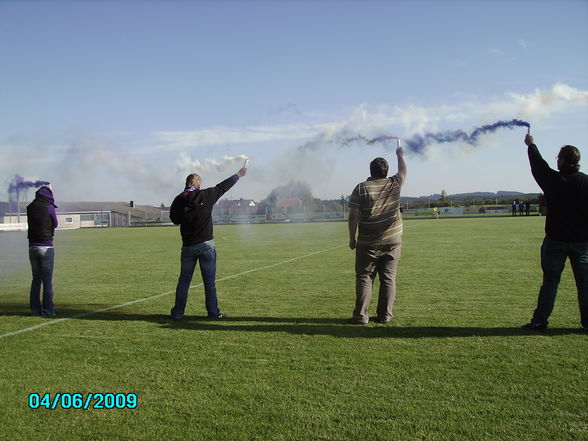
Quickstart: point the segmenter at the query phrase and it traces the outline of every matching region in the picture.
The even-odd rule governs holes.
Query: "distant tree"
[[[343,210],[344,202],[343,202],[339,200],[326,200],[322,202],[325,210],[329,212],[342,212]]]
[[[301,200],[303,205],[307,210],[312,211],[314,210],[315,202],[309,185],[305,182],[293,180],[284,185],[274,188],[266,198],[261,202],[270,207],[275,207],[278,198],[297,198]]]
[[[443,207],[449,205],[447,192],[443,189],[440,196],[438,206]]]

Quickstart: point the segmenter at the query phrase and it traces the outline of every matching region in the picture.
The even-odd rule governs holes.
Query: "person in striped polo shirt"
[[[393,315],[392,309],[396,293],[396,271],[401,252],[401,244],[403,225],[400,210],[400,190],[405,180],[407,171],[403,156],[403,150],[399,147],[396,151],[398,171],[394,176],[388,177],[388,162],[379,156],[370,163],[370,178],[358,184],[353,191],[348,202],[349,210],[348,226],[349,232],[349,247],[356,252],[355,266],[356,274],[356,301],[351,322],[355,324],[367,324],[369,320],[369,310],[373,284],[376,274],[379,276],[380,284],[378,303],[376,311],[377,322],[384,324],[390,321]]]

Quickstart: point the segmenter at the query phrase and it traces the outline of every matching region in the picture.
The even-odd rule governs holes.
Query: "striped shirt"
[[[350,196],[348,207],[359,209],[360,214],[359,221],[359,232],[357,246],[374,246],[400,243],[403,230],[402,218],[400,212],[400,190],[404,180],[399,173],[391,177],[380,179],[367,178],[368,180],[357,185]]]

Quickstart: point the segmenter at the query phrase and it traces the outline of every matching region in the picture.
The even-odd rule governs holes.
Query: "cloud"
[[[192,131],[172,132],[159,132],[154,135],[156,148],[163,151],[182,151],[183,156],[179,163],[190,163],[191,158],[184,152],[206,146],[223,146],[265,143],[269,142],[288,143],[298,148],[315,150],[324,146],[340,143],[343,138],[359,134],[369,138],[384,134],[405,137],[463,124],[474,126],[512,118],[544,118],[555,112],[561,111],[572,105],[588,105],[588,91],[581,90],[559,82],[550,89],[537,89],[531,93],[525,94],[509,92],[499,99],[486,102],[471,99],[454,105],[446,105],[431,107],[412,105],[390,107],[385,105],[369,108],[364,104],[351,109],[340,118],[313,124],[289,124],[273,126],[249,126],[241,128],[233,128],[220,126]],[[218,167],[213,162],[202,162],[198,159],[200,167]]]
[[[425,130],[434,130],[443,125],[451,125],[467,123],[489,123],[497,120],[514,118],[543,119],[555,113],[564,111],[581,106],[588,106],[588,90],[583,90],[561,83],[557,83],[550,89],[535,89],[532,93],[523,94],[511,92],[506,93],[502,98],[484,102],[478,100],[470,99],[455,105],[447,105],[435,107],[420,107],[416,106],[396,107],[390,117],[390,122],[395,121],[400,122],[405,129],[405,135],[421,132]]]
[[[299,110],[297,104],[293,103],[287,103],[287,104],[279,106],[275,108],[270,110],[270,113],[275,114],[279,114],[290,113],[299,116],[304,116]]]
[[[364,103],[349,110],[341,117],[320,122],[236,127],[217,126],[189,131],[165,131],[153,133],[147,141],[150,147],[142,148],[143,152],[172,152],[185,153],[190,150],[193,156],[196,149],[234,146],[252,145],[255,147],[265,143],[297,144],[312,143],[333,143],[343,135],[362,132],[365,136],[375,136],[383,134],[406,136],[464,123],[475,124],[490,123],[500,119],[523,118],[544,118],[555,112],[559,112],[571,106],[588,104],[588,91],[578,89],[558,82],[550,89],[537,89],[531,93],[525,94],[510,92],[505,94],[502,98],[484,102],[472,99],[457,104],[432,107],[418,106],[413,104],[392,106],[382,105],[368,108]]]
[[[189,173],[195,171],[205,173],[214,170],[221,172],[226,171],[233,163],[247,160],[249,158],[244,155],[240,155],[233,157],[224,155],[220,162],[213,158],[209,158],[201,162],[200,160],[191,158],[187,153],[182,152],[179,159],[175,163],[177,170],[183,172]]]
[[[461,140],[469,140],[467,134],[498,122],[525,119],[537,120],[549,117],[552,113],[562,111],[576,105],[588,105],[588,92],[558,82],[550,89],[538,89],[528,94],[507,93],[503,98],[484,103],[472,100],[451,106],[445,105],[436,107],[408,106],[397,106],[391,109],[383,106],[373,111],[368,111],[366,106],[359,106],[345,118],[328,124],[327,128],[299,146],[300,151],[311,150],[315,151],[334,146],[342,147],[363,142],[367,144],[380,143],[389,144],[393,135],[403,138],[402,144],[410,148],[409,140],[413,141],[423,134],[427,133],[427,148],[417,149],[427,159],[432,151],[428,147],[440,142],[462,144]],[[476,144],[485,142],[485,135],[476,139]],[[454,132],[461,132],[460,137],[450,136]],[[499,127],[512,127],[508,124],[499,124]],[[487,135],[485,129],[482,134]]]
[[[271,190],[272,186],[303,171],[311,178],[320,181],[324,175],[354,154],[349,148],[344,156],[337,151],[346,137],[360,135],[371,138],[383,135],[407,138],[427,132],[462,129],[468,132],[480,125],[515,118],[527,120],[532,125],[559,112],[567,112],[588,105],[588,91],[557,82],[550,88],[536,89],[529,93],[509,92],[491,101],[462,96],[460,102],[451,105],[425,106],[413,104],[369,106],[363,103],[331,118],[314,116],[312,122],[253,125],[239,127],[217,126],[181,131],[162,131],[151,133],[104,135],[80,131],[66,134],[12,138],[0,144],[1,155],[0,174],[5,185],[16,174],[38,176],[55,184],[64,200],[137,199],[137,191],[149,198],[163,200],[177,188],[179,172],[210,171],[210,180],[217,179],[230,166],[242,160],[241,151],[253,158],[252,172],[243,185],[259,185],[260,191]],[[301,156],[300,151],[303,146],[312,147]],[[0,187],[0,198],[5,197],[4,189]],[[435,156],[432,151],[424,159]]]
[[[180,151],[190,148],[197,148],[205,146],[216,146],[236,144],[255,144],[296,139],[306,136],[310,136],[324,126],[308,124],[283,124],[274,126],[261,125],[257,126],[235,127],[218,126],[188,131],[162,131],[152,134],[150,140],[151,146],[147,149],[151,152],[174,151]]]
[[[533,93],[527,94],[509,93],[507,95],[509,99],[502,103],[496,103],[491,107],[505,111],[510,108],[516,116],[523,117],[538,117],[542,118],[550,115],[555,112],[560,111],[571,105],[584,105],[588,104],[588,91],[578,89],[561,83],[557,83],[549,90],[536,89]]]

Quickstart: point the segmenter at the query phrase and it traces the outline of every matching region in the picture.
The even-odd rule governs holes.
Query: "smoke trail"
[[[440,132],[438,133],[426,133],[423,135],[415,135],[411,138],[404,141],[404,145],[411,151],[418,154],[422,154],[425,148],[429,145],[435,143],[462,142],[472,145],[477,145],[479,137],[484,134],[493,132],[500,128],[506,128],[513,129],[516,127],[525,127],[530,128],[530,124],[525,121],[517,119],[513,119],[509,121],[498,121],[492,124],[484,125],[477,128],[469,134],[461,130]]]
[[[29,188],[33,188],[40,187],[44,185],[50,185],[50,182],[36,179],[35,180],[31,179],[28,180],[16,174],[11,182],[8,187],[9,203],[9,211],[16,211],[18,207],[20,195],[20,190],[25,190]]]
[[[14,191],[21,189],[35,187],[40,187],[44,185],[48,185],[51,183],[47,181],[37,180],[27,180],[19,175],[17,173],[9,185],[9,192]]]
[[[186,172],[197,171],[204,173],[209,172],[214,169],[220,172],[224,171],[231,165],[236,162],[249,159],[246,155],[239,155],[234,157],[228,156],[223,156],[221,163],[215,159],[207,159],[203,161],[191,159],[189,155],[182,151],[179,158],[176,162],[176,168],[180,171]]]
[[[377,144],[385,144],[393,140],[398,141],[400,137],[388,135],[382,135],[372,138],[360,134],[351,136],[349,134],[349,130],[343,130],[341,133],[325,135],[326,134],[321,134],[314,139],[298,147],[298,151],[303,152],[317,150],[326,145],[336,145],[340,147],[346,147],[355,144],[364,144],[368,145]]]
[[[477,128],[469,134],[461,130],[449,131],[433,133],[429,132],[422,135],[417,134],[403,141],[403,145],[410,151],[417,154],[423,154],[425,148],[429,145],[436,143],[461,142],[476,146],[481,135],[493,132],[500,128],[506,128],[513,129],[520,126],[530,128],[530,124],[525,121],[517,119],[513,119],[509,121],[498,121],[492,124],[488,124]],[[383,135],[371,138],[362,135],[346,136],[334,136],[327,140],[325,139],[317,140],[306,143],[301,149],[305,149],[314,148],[321,143],[335,143],[343,147],[349,146],[354,143],[362,143],[367,145],[378,144],[385,144],[393,140],[399,140],[397,136]]]
[[[396,136],[384,135],[379,136],[374,138],[369,138],[362,135],[358,135],[353,137],[344,139],[341,141],[341,145],[346,146],[352,143],[361,142],[369,145],[374,144],[380,144],[389,142],[393,140],[398,142],[400,138]]]
[[[500,128],[506,128],[513,129],[516,127],[525,127],[530,128],[530,124],[525,121],[517,119],[513,119],[509,121],[498,121],[494,123],[481,126],[477,128],[469,134],[462,130],[449,131],[433,133],[429,132],[422,135],[417,134],[407,139],[403,140],[403,145],[411,152],[418,154],[423,154],[426,147],[432,144],[439,143],[461,142],[475,146],[482,135],[493,132]],[[299,147],[299,151],[317,150],[321,145],[333,144],[343,147],[358,143],[367,145],[380,144],[386,144],[395,139],[398,143],[400,138],[396,136],[386,135],[382,135],[371,138],[360,134],[352,136],[347,135],[347,130],[342,133],[332,134],[328,136],[322,135],[311,141],[310,141]]]

